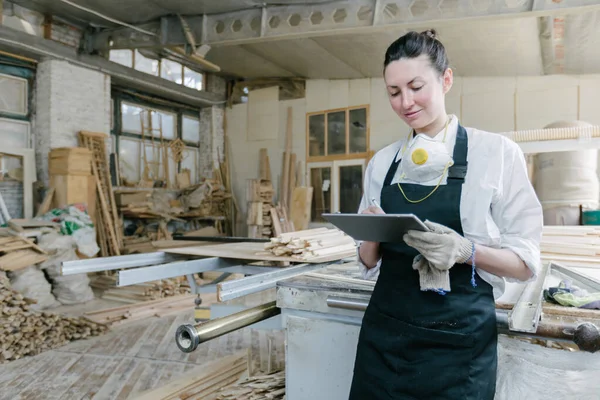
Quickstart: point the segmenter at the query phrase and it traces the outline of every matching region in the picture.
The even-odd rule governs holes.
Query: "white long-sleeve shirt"
[[[528,178],[525,157],[517,144],[504,136],[471,128],[465,128],[468,136],[467,172],[463,186],[460,207],[461,220],[464,236],[475,243],[494,248],[508,248],[520,257],[536,276],[540,266],[540,246],[543,224],[543,215],[541,205]],[[377,152],[370,161],[365,172],[364,185],[364,192],[359,208],[359,213],[372,204],[370,199],[375,198],[380,202],[380,195],[384,180],[392,161],[407,139],[408,136]],[[477,268],[478,275],[492,285],[496,300],[504,293],[506,281],[517,282],[510,278],[503,278]],[[451,115],[445,142],[449,152],[452,156],[458,127],[458,118]],[[379,274],[381,259],[375,268],[368,269],[360,263],[362,276],[366,279],[376,280]],[[400,167],[391,183],[402,183]],[[435,140],[443,141],[444,134],[443,130],[435,136]],[[440,178],[436,179],[430,182],[421,183],[427,186],[435,186]],[[414,139],[409,137],[408,148]],[[446,176],[441,183],[446,185]],[[396,161],[402,157],[398,153]]]

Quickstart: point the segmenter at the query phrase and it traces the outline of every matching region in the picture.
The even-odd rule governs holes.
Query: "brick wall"
[[[35,88],[36,108],[36,113],[34,121],[34,133],[36,152],[36,163],[39,181],[48,184],[48,152],[53,148],[72,146],[78,146],[77,133],[82,130],[110,133],[110,77],[99,72],[72,65],[65,61],[55,60],[45,60],[38,65]]]

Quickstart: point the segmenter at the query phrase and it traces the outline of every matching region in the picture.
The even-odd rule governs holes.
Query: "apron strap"
[[[454,164],[449,168],[448,175],[448,183],[461,183],[463,182],[467,172],[468,137],[465,128],[458,124],[457,134],[453,154]]]
[[[400,151],[400,149],[399,149],[393,159],[390,168],[389,168],[384,181],[383,186],[383,187],[391,185],[391,183],[396,173],[401,160],[396,161],[396,159]]]

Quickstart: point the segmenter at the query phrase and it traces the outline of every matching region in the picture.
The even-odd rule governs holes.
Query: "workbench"
[[[361,280],[356,262],[332,265],[298,276],[279,281],[277,285],[277,305],[281,310],[282,323],[286,333],[286,399],[291,400],[344,400],[348,398],[361,323],[374,286],[374,282]],[[600,382],[594,381],[583,385],[573,384],[572,380],[579,381],[578,375],[584,376],[600,372],[600,358],[597,354],[556,350],[520,341],[517,336],[555,340],[553,336],[557,337],[555,329],[566,330],[569,323],[576,324],[584,320],[576,317],[557,320],[551,315],[540,317],[537,334],[509,331],[509,312],[500,308],[503,303],[497,303],[498,332],[511,335],[499,337],[499,356],[498,379],[503,382],[521,378],[532,372],[548,367],[553,382],[536,389],[537,398],[550,398],[559,390],[565,390],[575,398],[589,398],[584,396],[594,385],[594,393],[600,393]],[[497,400],[522,398],[523,392],[510,384],[498,387]],[[538,355],[543,351],[551,352],[548,359],[559,359],[565,369],[562,374],[556,364],[537,366],[533,360],[545,358]],[[511,360],[515,346],[527,346],[524,352],[519,352],[519,362],[510,362],[510,369],[503,365],[502,360]],[[574,370],[568,365],[583,364]],[[573,314],[589,312],[575,309]],[[512,298],[507,300],[519,300],[517,296]]]
[[[321,278],[303,275],[280,281],[277,285],[277,305],[281,310],[286,337],[286,399],[291,400],[309,399],[314,400],[340,400],[348,398],[361,322],[364,312],[357,309],[357,305],[368,303],[373,285],[350,282],[329,281]],[[318,270],[318,274],[351,277],[351,270],[358,274],[358,268],[354,262],[337,266],[331,266]]]
[[[252,294],[275,289],[275,300],[244,310],[234,307],[203,323],[181,325],[175,335],[176,344],[184,352],[194,351],[199,344],[241,328],[260,324],[267,329],[284,329],[286,336],[286,399],[291,400],[344,400],[348,398],[361,322],[376,282],[360,279],[359,268],[355,259],[337,260],[292,265],[284,268],[251,264],[258,258],[253,251],[241,251],[252,246],[245,244],[226,257],[217,250],[222,247],[154,253],[64,262],[62,274],[84,273],[105,270],[118,270],[118,286],[183,275],[187,275],[193,292],[199,295],[216,289],[219,302],[225,302]],[[513,348],[509,351],[521,358],[533,354],[539,359],[546,359],[535,355],[545,351],[555,351],[548,356],[560,360],[549,369],[553,381],[540,386],[545,395],[536,398],[548,398],[567,387],[569,395],[585,395],[567,381],[577,374],[587,373],[596,374],[600,372],[600,359],[597,354],[554,350],[524,342],[517,342],[531,347],[517,353],[514,349],[517,340],[502,337]],[[540,317],[535,296],[530,298],[519,295],[519,303],[525,306],[520,318],[512,319],[525,327],[535,321],[534,331],[521,333],[526,337],[573,342],[580,323],[592,320],[595,332],[590,342],[592,351],[596,351],[599,343],[598,319],[584,317],[575,312],[573,318],[565,318],[554,315]],[[192,275],[207,271],[245,274],[246,278],[197,287]],[[532,365],[509,358],[510,368],[499,368],[499,380],[510,381],[521,377],[506,374],[527,374]],[[500,333],[509,333],[509,309],[499,309],[497,304],[496,315]],[[497,400],[520,398],[511,392],[512,384],[507,384],[508,392],[498,396]],[[586,389],[600,394],[600,381],[590,380]],[[539,295],[537,281],[522,290],[525,295],[530,287]],[[499,360],[508,359],[506,350],[499,346]],[[589,280],[590,287],[599,287],[598,280]],[[557,373],[559,366],[565,366],[562,376]],[[511,329],[510,336],[517,336],[521,334]],[[514,317],[517,306],[511,308]],[[578,364],[576,370],[568,365]]]

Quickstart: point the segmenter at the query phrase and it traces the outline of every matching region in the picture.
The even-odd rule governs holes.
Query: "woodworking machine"
[[[153,253],[63,262],[63,275],[118,269],[118,287],[177,276],[186,275],[193,292],[199,295],[216,290],[219,301],[223,302],[275,288],[275,298],[265,304],[201,323],[180,325],[175,337],[178,347],[185,352],[192,352],[203,342],[274,317],[280,318],[286,335],[286,397],[290,400],[306,399],[319,400],[347,399],[361,322],[375,283],[359,279],[356,260],[348,260],[330,263],[293,265],[285,268],[249,265],[248,261],[217,257],[194,259],[178,255],[157,252]],[[594,352],[600,349],[600,332],[593,320],[541,314],[542,299],[540,291],[551,268],[547,264],[538,280],[526,285],[518,301],[511,310],[497,309],[496,313],[499,333],[517,336],[575,342],[582,351]],[[219,271],[225,273],[243,273],[245,278],[197,287],[194,274],[207,271]],[[586,283],[600,291],[600,284],[593,280]],[[557,266],[557,273],[573,274]]]

